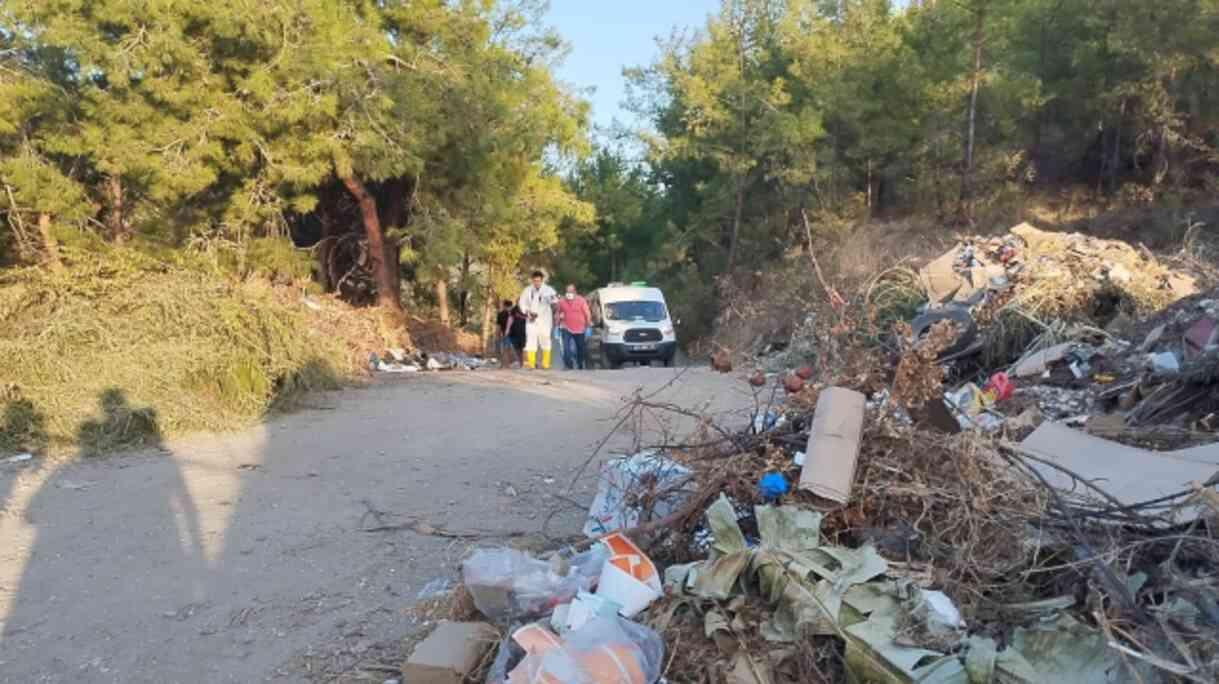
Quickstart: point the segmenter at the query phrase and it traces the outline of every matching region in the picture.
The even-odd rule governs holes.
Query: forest
[[[819,241],[844,242],[870,221],[882,237],[886,220],[915,220],[944,235],[958,229],[1003,230],[1023,220],[1025,207],[1045,197],[1100,210],[1128,207],[1192,207],[1215,201],[1219,137],[1219,4],[1211,0],[915,0],[905,5],[884,0],[726,0],[704,28],[661,40],[661,55],[654,63],[627,70],[634,109],[649,125],[631,141],[646,163],[632,164],[633,155],[604,151],[579,164],[568,186],[597,209],[596,229],[564,244],[569,258],[591,283],[610,278],[660,278],[682,293],[686,318],[706,331],[717,310],[715,278],[763,269],[806,241],[805,217]]]
[[[164,249],[221,254],[241,273],[261,254],[310,247],[318,284],[397,310],[403,306],[402,282],[421,287],[447,323],[449,299],[463,308],[508,285],[522,268],[541,261],[587,286],[616,277],[652,277],[692,268],[699,282],[766,262],[801,239],[803,211],[821,232],[877,215],[920,214],[948,223],[975,223],[992,207],[1041,188],[1075,188],[1128,202],[1180,202],[1214,193],[1219,4],[1211,0],[923,0],[904,5],[883,0],[727,0],[705,26],[663,38],[656,63],[626,70],[642,128],[619,132],[591,150],[586,103],[552,74],[565,46],[542,22],[542,2],[343,1],[233,3],[17,0],[0,11],[0,173],[4,263],[58,266],[61,235],[86,232],[113,244],[137,240]]]
[[[709,333],[727,280],[764,269],[811,240],[849,242],[862,226],[909,218],[941,230],[1007,228],[1031,198],[1050,196],[1099,207],[1197,206],[1213,200],[1219,187],[1219,0],[725,0],[705,24],[659,37],[656,60],[624,69],[634,121],[595,131],[582,92],[555,75],[568,46],[545,22],[545,0],[269,0],[208,3],[189,0],[9,0],[0,5],[0,326],[15,388],[68,382],[56,365],[99,329],[128,333],[131,325],[110,320],[48,330],[68,310],[129,312],[150,302],[229,293],[233,310],[252,309],[245,286],[254,281],[339,297],[381,315],[379,335],[400,345],[411,316],[489,338],[492,307],[537,266],[586,289],[614,280],[646,280],[664,285],[691,341]],[[221,363],[223,380],[203,383],[222,396],[241,386],[266,399],[288,385],[282,359],[298,334],[283,332],[283,340]],[[229,321],[220,310],[194,323],[210,330]],[[164,306],[141,322],[173,326]],[[33,367],[59,380],[19,381]],[[211,377],[196,367],[183,377]],[[192,284],[175,296],[171,283]]]
[[[251,256],[307,247],[315,252],[317,281],[324,287],[401,312],[403,275],[442,287],[458,264],[478,261],[486,279],[507,278],[525,253],[551,247],[560,220],[587,220],[592,210],[566,190],[551,164],[584,151],[587,106],[555,83],[549,67],[563,46],[537,20],[544,4],[429,1],[391,2],[324,0],[225,3],[31,0],[6,3],[0,11],[0,177],[4,191],[4,260],[57,268],[61,233],[89,234],[109,243],[143,243],[155,249],[214,254],[243,276],[258,265]]]

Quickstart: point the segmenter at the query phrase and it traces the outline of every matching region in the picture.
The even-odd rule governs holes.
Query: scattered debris
[[[1049,348],[1034,352],[1021,359],[1013,368],[1013,374],[1019,377],[1039,376],[1048,371],[1052,364],[1062,361],[1070,353],[1074,346],[1072,343],[1063,343]]]
[[[723,373],[729,373],[733,371],[733,366],[730,352],[723,349],[712,354],[710,358],[711,366],[714,370]]]
[[[551,625],[560,635],[580,628],[594,618],[613,618],[623,611],[622,605],[600,595],[580,592],[571,603],[561,605],[556,607],[550,621]]]
[[[1151,369],[1158,372],[1166,372],[1175,373],[1180,371],[1180,364],[1175,353],[1168,351],[1148,355],[1148,364]]]
[[[597,537],[618,530],[634,528],[639,522],[640,515],[646,506],[657,516],[667,515],[680,506],[688,493],[686,486],[690,484],[691,472],[683,466],[655,452],[650,451],[608,460],[602,467],[596,495],[590,509],[583,533],[589,537]]]
[[[403,668],[402,674],[405,681],[415,684],[462,684],[470,674],[476,670],[484,656],[498,640],[498,632],[488,623],[441,622],[425,640],[418,644]]]
[[[409,353],[402,349],[387,349],[384,355],[369,354],[369,367],[370,371],[395,374],[418,373],[425,369],[430,371],[457,370],[475,371],[487,368],[499,367],[499,359],[485,359],[460,352]]]
[[[451,580],[446,577],[440,577],[430,581],[416,594],[416,601],[425,601],[434,599],[452,592],[453,588]]]
[[[763,475],[759,481],[758,488],[759,496],[764,500],[769,501],[776,500],[789,492],[790,488],[790,484],[785,476],[779,472],[770,472]]]
[[[462,564],[463,583],[473,599],[474,604],[485,617],[498,621],[516,618],[548,616],[557,606],[568,603],[581,592],[591,591],[596,584],[610,555],[608,548],[598,545],[589,551],[567,559],[556,556],[553,562],[539,560],[522,551],[511,549],[483,549],[477,551]]]
[[[619,606],[621,615],[628,618],[634,617],[661,595],[661,581],[655,565],[631,540],[618,532],[601,539],[601,543],[608,548],[610,555],[601,570],[596,595]]]
[[[763,345],[772,353],[744,374],[755,401],[742,425],[721,425],[704,413],[636,394],[621,413],[616,431],[679,416],[697,420],[695,435],[668,435],[652,450],[636,432],[636,453],[605,461],[583,532],[589,539],[547,560],[504,549],[475,551],[462,567],[466,587],[480,613],[504,629],[496,657],[476,675],[488,682],[654,683],[660,680],[768,684],[850,681],[894,684],[1201,682],[1219,681],[1219,298],[1195,296],[1201,281],[1127,244],[1019,226],[1000,238],[969,238],[907,280],[923,282],[928,304],[915,316],[876,316],[868,296],[837,305],[823,327],[814,315]],[[732,372],[731,355],[722,349],[711,360],[717,371]]]
[[[1194,360],[1206,353],[1219,349],[1219,321],[1209,316],[1205,316],[1194,323],[1185,334],[1183,347],[1185,360]]]
[[[8,457],[3,460],[3,463],[10,464],[14,464],[26,462],[33,460],[34,455],[30,453],[22,453]]]
[[[487,678],[487,682],[499,682],[553,684],[579,683],[596,684],[651,684],[659,680],[663,667],[664,646],[660,637],[648,628],[621,618],[595,618],[561,638],[538,625],[526,626],[513,633],[513,640],[526,652],[522,660],[504,677],[493,670]]]

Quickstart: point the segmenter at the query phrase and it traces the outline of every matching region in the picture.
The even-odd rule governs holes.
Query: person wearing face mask
[[[531,284],[524,289],[517,304],[526,317],[525,368],[550,369],[552,344],[551,339],[557,295],[554,289],[544,283],[545,275],[540,271],[534,271],[531,276]],[[541,354],[541,366],[537,365],[539,350]]]
[[[569,370],[579,369],[584,370],[586,366],[586,332],[591,320],[591,313],[588,303],[578,292],[573,283],[566,286],[566,293],[558,305],[563,341],[563,359],[565,368]]]

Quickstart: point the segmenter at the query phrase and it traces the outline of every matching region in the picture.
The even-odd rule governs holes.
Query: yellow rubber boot
[[[543,369],[550,369],[551,365],[551,350],[543,350],[542,355],[542,365]]]
[[[536,351],[530,350],[526,351],[525,358],[525,368],[534,369],[536,365]]]

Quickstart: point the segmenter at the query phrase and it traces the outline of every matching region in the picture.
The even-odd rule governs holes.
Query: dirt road
[[[232,682],[305,680],[309,666],[375,654],[379,644],[401,639],[418,627],[409,608],[433,579],[453,576],[470,543],[400,529],[366,533],[362,528],[419,521],[438,528],[496,534],[540,531],[547,514],[564,504],[556,497],[607,430],[622,398],[638,387],[656,388],[674,379],[673,370],[639,369],[585,374],[488,372],[407,377],[316,398],[315,407],[238,434],[200,437],[169,443],[163,451],[66,464],[0,465],[0,682]],[[663,393],[664,398],[690,407],[711,401],[713,410],[729,411],[750,405],[742,382],[703,370],[690,370]],[[551,535],[576,532],[583,518],[571,505],[548,524]],[[590,477],[570,497],[587,503],[594,483]]]

